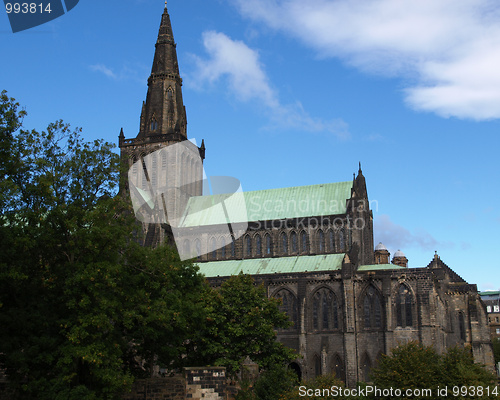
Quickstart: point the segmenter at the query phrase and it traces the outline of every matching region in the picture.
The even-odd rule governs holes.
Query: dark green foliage
[[[495,363],[499,363],[500,361],[500,338],[497,338],[492,341],[494,355]]]
[[[420,389],[424,388],[435,389],[442,383],[441,364],[440,356],[430,347],[425,347],[418,343],[413,342],[392,349],[392,355],[383,355],[379,361],[377,368],[372,370],[372,376],[375,387],[390,388]]]
[[[248,382],[243,382],[239,391],[236,397],[236,400],[274,400],[278,399],[287,392],[293,390],[298,384],[298,379],[296,373],[284,365],[278,365],[262,372],[252,387]]]
[[[0,108],[1,149],[6,156],[0,160],[3,177],[0,210],[0,363],[5,369],[11,388],[15,389],[19,398],[44,400],[65,399],[113,399],[130,386],[133,378],[150,375],[154,364],[173,368],[181,366],[187,341],[205,320],[200,295],[204,287],[204,280],[190,262],[180,262],[176,252],[164,246],[154,250],[141,247],[131,239],[137,226],[128,204],[122,196],[116,196],[119,172],[119,157],[112,151],[113,145],[102,141],[84,143],[78,130],[72,131],[60,121],[49,126],[46,132],[19,130],[23,113],[17,112],[17,104],[2,93]]]
[[[216,365],[225,366],[230,374],[234,374],[239,371],[241,364],[247,356],[261,368],[268,369],[275,365],[287,363],[297,357],[292,351],[276,341],[276,328],[289,326],[288,316],[279,311],[280,300],[267,298],[263,286],[255,286],[253,280],[250,276],[241,274],[232,277],[223,283],[220,288],[216,290],[210,289],[205,292],[204,299],[208,313],[206,321],[206,325],[193,342],[193,347],[197,351],[191,359],[194,365]]]
[[[419,389],[432,389],[433,398],[452,398],[456,399],[469,398],[489,398],[485,395],[468,397],[458,397],[453,395],[452,387],[480,387],[493,386],[496,382],[496,377],[482,366],[474,363],[470,348],[451,347],[444,355],[438,355],[432,347],[426,347],[414,341],[391,350],[392,354],[388,356],[384,355],[379,361],[377,368],[373,369],[372,374],[374,385],[380,388]],[[448,387],[448,396],[437,396],[437,389]],[[429,396],[417,397],[410,397],[416,399],[429,399]],[[388,399],[396,399],[400,397],[384,397]]]
[[[297,376],[295,372],[285,366],[280,365],[264,371],[254,385],[254,392],[257,400],[274,400],[279,398],[279,396],[293,389],[298,383]]]

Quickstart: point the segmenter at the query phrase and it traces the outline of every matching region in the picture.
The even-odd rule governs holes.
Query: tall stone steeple
[[[187,119],[182,97],[182,80],[180,76],[175,43],[169,14],[165,3],[165,8],[161,20],[152,67],[151,74],[148,80],[148,90],[145,102],[142,109],[141,116],[140,131],[137,138],[142,139],[148,138],[153,142],[159,140],[178,141],[187,140]]]
[[[165,237],[170,235],[166,226],[174,226],[183,213],[190,197],[202,195],[203,163],[205,156],[205,146],[203,140],[200,148],[187,139],[187,118],[182,96],[182,80],[180,76],[175,43],[169,14],[165,3],[155,47],[155,51],[151,73],[149,78],[146,99],[142,104],[139,128],[139,132],[135,138],[126,139],[122,128],[119,137],[119,145],[121,152],[121,160],[125,171],[121,181],[121,189],[124,194],[129,194],[141,204],[135,210],[137,219],[143,222],[144,244],[151,245],[162,243]]]

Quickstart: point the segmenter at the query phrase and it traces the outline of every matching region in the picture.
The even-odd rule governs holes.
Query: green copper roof
[[[293,273],[340,270],[345,254],[333,254],[309,256],[282,257],[280,258],[267,258],[236,260],[217,261],[202,263],[198,263],[201,273],[208,277],[224,277],[238,274],[241,272],[251,275],[256,275],[282,273]]]
[[[190,227],[254,221],[262,221],[342,214],[346,214],[346,201],[351,195],[352,182],[339,182],[334,183],[264,190],[230,194],[191,197],[189,201],[182,222],[182,227]],[[220,204],[224,201],[226,212]],[[227,209],[228,213],[230,222],[226,216]]]
[[[374,264],[370,265],[363,265],[358,268],[357,271],[368,271],[385,270],[406,269],[408,269],[407,268],[393,264]]]
[[[482,296],[500,296],[500,291],[482,291],[484,292],[479,292],[479,295]]]

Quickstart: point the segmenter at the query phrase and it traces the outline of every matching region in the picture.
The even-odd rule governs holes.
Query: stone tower
[[[126,139],[122,129],[119,136],[119,143],[122,164],[126,170],[121,189],[126,193],[141,199],[142,206],[133,206],[138,219],[143,222],[144,244],[153,246],[164,240],[170,226],[174,226],[182,215],[190,197],[202,195],[203,163],[205,148],[203,140],[199,148],[187,139],[187,117],[182,95],[182,80],[180,76],[175,43],[169,14],[165,4],[157,39],[151,74],[149,78],[146,100],[142,105],[139,132],[135,139]]]
[[[350,228],[351,251],[349,255],[354,263],[358,263],[362,265],[369,265],[374,263],[373,240],[373,215],[370,206],[367,193],[366,182],[361,169],[361,164],[359,164],[358,175],[353,177],[353,182],[351,192],[351,197],[348,201],[347,206],[347,215],[349,230]]]

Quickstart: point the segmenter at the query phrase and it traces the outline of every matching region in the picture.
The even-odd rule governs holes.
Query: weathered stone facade
[[[289,188],[245,193],[246,218],[244,232],[239,232],[237,223],[227,235],[211,235],[211,227],[230,225],[226,214],[216,213],[205,205],[219,203],[222,198],[201,196],[201,186],[188,186],[181,194],[165,195],[165,202],[174,202],[176,217],[182,214],[182,240],[176,241],[194,250],[201,270],[215,287],[232,274],[242,271],[253,275],[256,281],[266,287],[268,295],[282,298],[282,307],[294,324],[289,329],[278,331],[278,339],[301,355],[291,366],[304,378],[334,372],[349,385],[369,380],[370,372],[379,357],[399,344],[415,340],[425,345],[434,346],[439,353],[454,345],[470,345],[476,361],[493,368],[493,357],[486,311],[475,286],[467,283],[447,266],[436,254],[426,268],[408,268],[408,260],[399,250],[390,264],[390,252],[381,244],[374,251],[373,220],[365,178],[360,167],[352,181],[296,188]],[[165,8],[160,29],[146,103],[143,107],[140,132],[136,139],[125,139],[122,132],[119,139],[123,163],[128,166],[165,146],[185,140],[185,113],[180,92],[180,81],[169,16]],[[146,235],[146,244],[153,245],[172,234],[168,224],[143,224]],[[188,167],[181,155],[166,163],[177,177],[186,171],[199,177],[201,164]],[[203,142],[201,147],[192,149],[204,158],[205,150]],[[152,182],[143,161],[146,183]],[[201,225],[206,229],[202,234],[195,233]],[[193,218],[184,208],[196,211]]]

